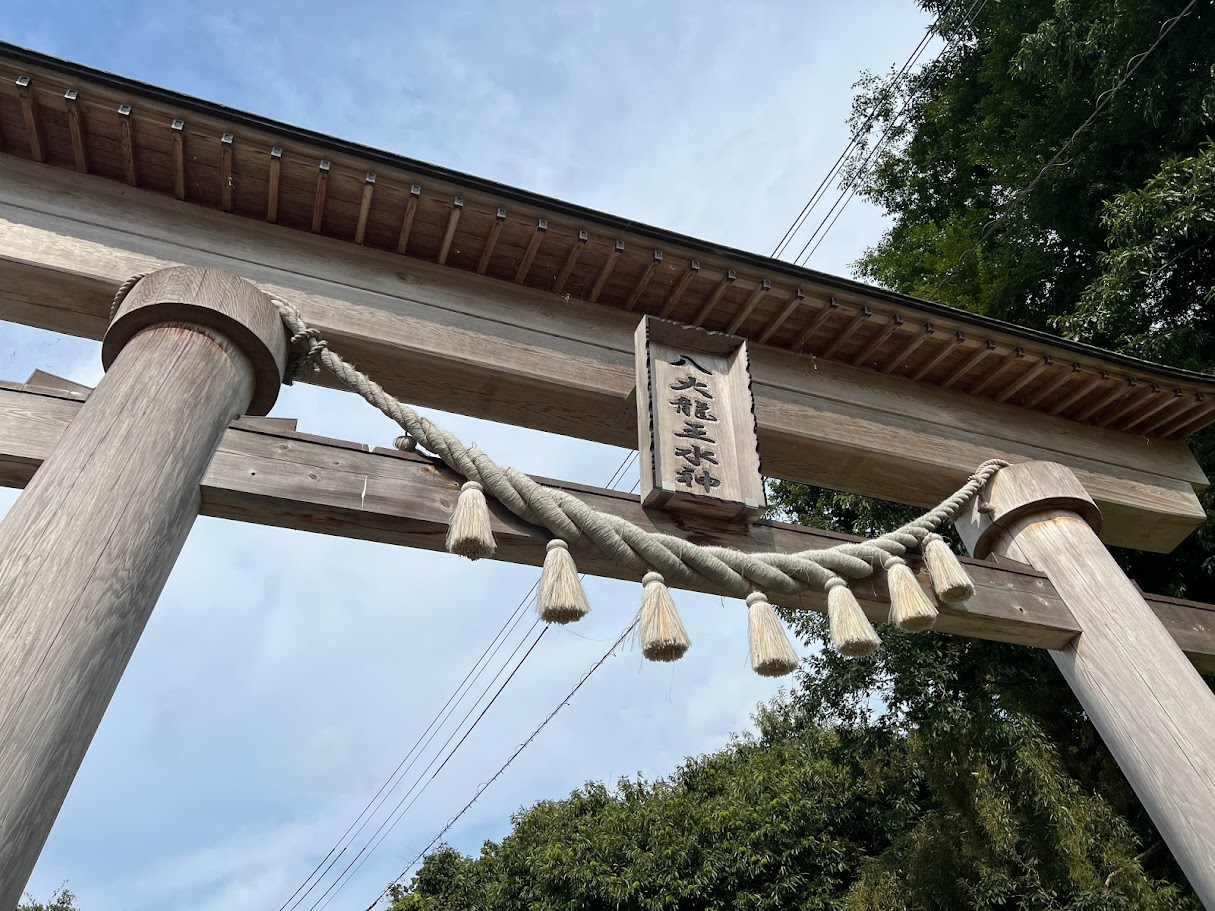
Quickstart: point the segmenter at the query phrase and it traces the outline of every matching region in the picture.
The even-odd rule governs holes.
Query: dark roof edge
[[[659,243],[675,244],[706,255],[733,259],[759,270],[880,299],[889,303],[918,309],[928,314],[963,321],[982,328],[1018,336],[1029,341],[1120,364],[1131,369],[1153,372],[1179,380],[1215,385],[1214,376],[1120,354],[972,312],[869,285],[641,223],[510,186],[255,115],[0,41],[0,55],[76,78],[85,79],[160,102],[347,155],[469,187],[486,194],[561,213],[573,219],[640,235]]]

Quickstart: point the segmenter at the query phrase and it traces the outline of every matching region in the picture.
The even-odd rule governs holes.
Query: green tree
[[[47,903],[37,902],[27,895],[25,901],[17,907],[16,911],[78,911],[73,894],[64,883],[50,898]]]

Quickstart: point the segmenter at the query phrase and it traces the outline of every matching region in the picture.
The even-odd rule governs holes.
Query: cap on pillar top
[[[1043,461],[1029,461],[1010,465],[997,472],[980,492],[967,503],[962,512],[954,521],[955,527],[973,557],[981,559],[989,555],[998,536],[1016,521],[1035,514],[1055,510],[1063,510],[1077,514],[1097,533],[1101,526],[1101,513],[1071,469],[1061,464]]]
[[[255,380],[254,391],[247,413],[256,416],[267,415],[277,398],[289,352],[287,330],[270,298],[249,281],[219,270],[190,267],[169,267],[150,273],[138,282],[124,298],[103,339],[102,363],[107,370],[129,340],[146,327],[167,323],[194,324],[220,333],[242,351],[253,366]]]

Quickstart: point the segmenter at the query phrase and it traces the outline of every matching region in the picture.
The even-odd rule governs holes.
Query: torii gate
[[[421,456],[312,437],[254,417],[272,406],[288,355],[285,331],[264,291],[289,300],[326,336],[403,400],[619,445],[637,446],[633,332],[644,313],[749,339],[759,449],[768,474],[920,505],[935,504],[986,458],[1011,461],[957,525],[973,555],[974,598],[940,606],[937,631],[1049,648],[1205,905],[1215,909],[1215,700],[1195,669],[1215,671],[1211,607],[1141,594],[1107,554],[1105,543],[1167,553],[1205,518],[1195,494],[1208,483],[1183,439],[1215,418],[1215,379],[1136,361],[966,313],[720,247],[257,118],[2,44],[0,51],[0,318],[98,339],[110,372],[91,394],[45,377],[0,385],[0,482],[27,488],[0,527],[0,909],[14,906],[181,545],[198,513],[428,548],[442,547],[460,479]],[[643,507],[636,497],[561,482],[545,482],[642,528],[748,551],[799,551],[845,539],[806,528]],[[496,509],[497,559],[542,563],[547,534]],[[128,301],[111,326],[109,300],[130,274],[189,266]],[[882,585],[855,588],[873,620],[890,609]],[[575,554],[587,572],[620,576],[620,567],[589,549]],[[824,596],[808,592],[788,604],[822,611]]]

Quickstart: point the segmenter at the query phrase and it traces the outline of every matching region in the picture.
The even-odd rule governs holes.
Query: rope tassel
[[[467,480],[462,486],[451,521],[446,541],[447,550],[451,553],[460,555],[472,560],[492,556],[496,550],[496,544],[492,533],[488,508],[481,483]]]
[[[546,623],[566,624],[579,620],[589,612],[589,606],[567,543],[563,539],[554,538],[548,542],[539,587],[537,610],[539,617]]]
[[[652,661],[668,662],[677,660],[685,654],[691,643],[662,575],[656,572],[649,572],[643,578],[644,591],[640,613],[640,632],[642,651],[645,658]]]
[[[757,591],[747,596],[750,652],[753,670],[762,676],[775,677],[787,675],[796,669],[799,663],[783,625],[764,594]]]
[[[932,534],[925,537],[923,548],[925,562],[933,588],[940,600],[946,603],[957,603],[965,601],[974,595],[974,584],[956,556],[940,535]]]
[[[880,644],[880,638],[844,580],[837,577],[828,584],[828,614],[830,634],[834,648],[843,655],[850,657],[859,657],[871,654]]]
[[[904,631],[917,632],[930,629],[938,616],[938,611],[924,593],[915,576],[903,560],[896,557],[887,561],[884,566],[891,600],[890,621]]]

